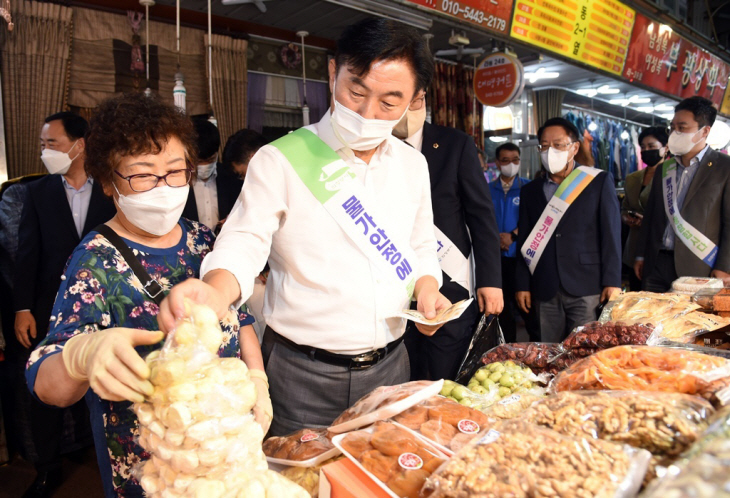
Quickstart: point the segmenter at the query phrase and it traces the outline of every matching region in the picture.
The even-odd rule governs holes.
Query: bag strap
[[[101,224],[93,230],[104,236],[119,252],[142,284],[144,293],[157,304],[160,305],[165,296],[162,288],[158,281],[151,277],[129,246],[125,242],[112,228],[105,224]]]

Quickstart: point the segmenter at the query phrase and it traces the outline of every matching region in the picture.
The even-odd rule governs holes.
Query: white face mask
[[[668,140],[668,147],[672,154],[680,156],[687,154],[699,143],[692,140],[701,132],[703,128],[701,128],[693,134],[689,133],[684,133],[676,131],[676,130],[671,133]]]
[[[558,150],[551,146],[547,151],[540,152],[541,160],[542,165],[552,174],[556,174],[566,168],[568,161],[569,152],[567,149],[563,151]]]
[[[402,116],[397,119],[393,120],[367,119],[339,103],[335,96],[334,101],[334,110],[331,116],[331,123],[336,136],[344,145],[355,151],[365,151],[375,149],[392,134],[394,128],[405,115],[408,110],[407,106]],[[333,97],[335,94],[335,85],[333,85]]]
[[[178,222],[181,216],[188,198],[189,186],[173,188],[167,185],[158,186],[149,191],[125,196],[119,193],[118,189],[114,186],[119,196],[116,202],[128,221],[148,233],[159,236],[167,235]]]
[[[199,179],[205,181],[211,177],[216,167],[217,160],[211,163],[207,164],[201,164],[197,166],[197,174]]]
[[[47,148],[42,151],[41,159],[50,174],[56,174],[65,175],[70,168],[72,163],[78,156],[78,153],[73,159],[68,155],[78,142],[78,139],[69,150],[69,152],[63,152]]]
[[[500,170],[502,174],[506,177],[511,178],[517,175],[520,167],[519,161],[517,164],[513,163],[510,163],[506,165],[500,165]]]

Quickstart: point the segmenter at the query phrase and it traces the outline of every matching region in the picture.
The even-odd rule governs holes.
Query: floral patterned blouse
[[[91,231],[72,253],[54,305],[49,333],[33,352],[27,365],[26,376],[29,388],[33,393],[35,380],[41,363],[50,356],[61,352],[66,341],[78,333],[93,333],[110,327],[124,327],[151,330],[159,330],[157,319],[158,306],[142,292],[141,283],[116,248],[97,232]],[[85,397],[89,406],[98,462],[107,497],[143,497],[143,492],[133,473],[139,463],[149,458],[149,454],[137,444],[138,430],[136,415],[130,410],[131,402],[113,402],[102,400],[90,388]],[[212,248],[214,234],[204,225],[183,218],[179,221],[184,233],[180,241],[175,247],[162,249],[147,247],[125,239],[152,278],[156,279],[166,292],[176,284],[188,278],[198,277],[203,258]],[[239,327],[253,323],[253,317],[239,311],[237,322],[235,314],[223,322],[224,342],[219,352],[220,357],[240,357]],[[143,356],[163,346],[161,342],[153,346],[141,346],[136,349]]]

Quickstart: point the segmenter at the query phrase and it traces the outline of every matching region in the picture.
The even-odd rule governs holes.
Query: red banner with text
[[[638,82],[661,91],[683,98],[699,95],[710,99],[720,107],[722,103],[730,73],[730,67],[725,62],[677,34],[669,27],[637,13],[624,69],[623,76],[633,82]]]

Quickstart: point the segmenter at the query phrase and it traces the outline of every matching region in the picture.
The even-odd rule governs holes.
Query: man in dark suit
[[[217,160],[220,147],[220,135],[217,127],[206,119],[193,119],[194,125],[198,137],[197,141],[199,162],[196,166],[196,177],[190,190],[188,200],[182,216],[189,219],[203,223],[212,230],[216,229],[217,225],[227,217],[241,192],[243,182],[236,174],[225,168],[219,167]]]
[[[532,274],[525,259],[526,241],[534,242],[533,227],[542,225],[541,216],[560,186],[578,165],[574,159],[580,147],[579,133],[576,127],[562,117],[548,120],[538,131],[538,136],[544,175],[522,187],[518,231],[517,247],[519,252],[516,273],[516,299],[521,309],[527,313],[535,305],[543,342],[560,342],[575,327],[596,319],[596,309],[600,303],[607,300],[621,286],[620,210],[611,174],[593,169],[586,170],[593,178],[569,206],[559,222],[552,229],[552,236],[541,244],[544,249]]]
[[[453,303],[472,297],[476,288],[476,299],[459,319],[444,324],[437,333],[429,337],[409,326],[405,339],[411,365],[412,379],[427,379],[454,378],[468,347],[481,313],[498,314],[504,309],[501,282],[500,243],[496,220],[488,185],[485,181],[473,139],[464,133],[455,129],[425,123],[426,107],[423,95],[412,104],[404,118],[394,130],[394,134],[422,152],[428,162],[435,226],[443,235],[436,234],[440,244],[451,241],[459,252],[459,259],[466,264],[459,271],[443,272],[443,285],[439,291]],[[468,260],[473,250],[475,278]],[[447,269],[442,258],[442,269]]]
[[[23,354],[15,359],[23,369],[31,350],[47,335],[52,308],[67,259],[84,236],[96,226],[109,220],[116,213],[112,201],[104,195],[100,186],[87,176],[84,167],[84,138],[88,125],[84,119],[70,112],[63,112],[47,117],[41,132],[42,160],[51,174],[28,184],[19,227],[17,256],[14,279],[15,334]],[[29,416],[37,458],[35,464],[38,475],[25,497],[47,496],[51,489],[60,482],[60,450],[62,430],[62,411],[45,405],[32,398]]]
[[[730,281],[730,175],[730,157],[711,149],[706,141],[716,117],[717,111],[710,100],[696,96],[684,100],[675,107],[668,144],[669,149],[675,157],[661,165],[654,176],[648,205],[644,213],[635,266],[637,277],[642,278],[642,289],[655,292],[667,292],[674,280],[681,276],[717,277]],[[676,225],[668,220],[666,211],[664,185],[667,180],[673,180],[676,201],[683,233],[678,237]],[[707,256],[698,253],[696,247],[701,244],[709,247]],[[713,259],[709,253],[713,244],[718,249]],[[667,176],[663,176],[663,169],[676,163],[676,169],[667,169]],[[707,240],[701,242],[696,235],[704,236]]]

